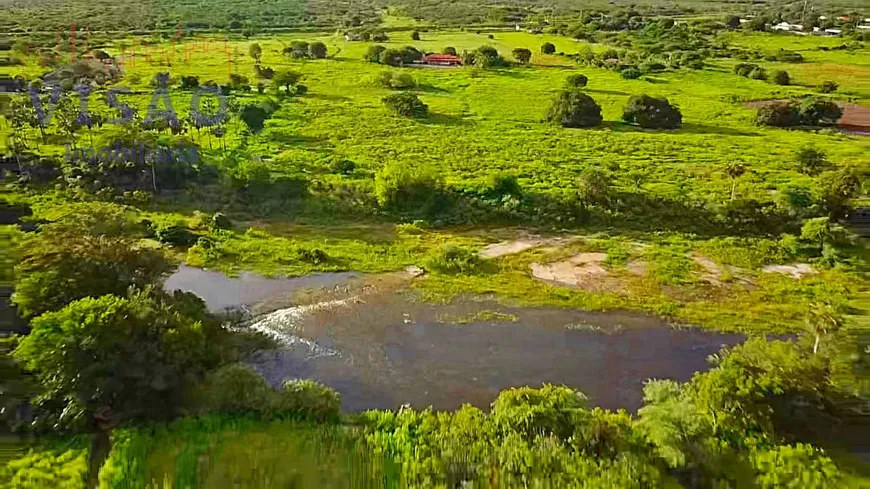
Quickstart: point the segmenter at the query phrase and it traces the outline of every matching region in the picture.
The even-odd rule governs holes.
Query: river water
[[[406,404],[419,408],[453,409],[467,403],[486,409],[502,389],[518,386],[539,386],[544,383],[565,384],[586,393],[592,405],[634,411],[641,405],[643,383],[649,378],[688,380],[694,372],[708,368],[706,357],[726,346],[743,341],[741,335],[719,334],[696,329],[675,329],[659,318],[627,312],[596,313],[558,308],[513,308],[486,301],[465,301],[447,305],[418,303],[410,293],[391,291],[357,296],[349,295],[306,306],[274,307],[300,288],[339,290],[350,274],[327,274],[295,279],[267,279],[249,274],[234,280],[214,272],[185,268],[166,282],[169,289],[178,288],[200,294],[213,310],[242,305],[273,304],[272,312],[258,316],[251,326],[272,335],[283,347],[262,353],[251,363],[273,386],[292,378],[313,378],[337,390],[342,396],[344,410],[351,412],[367,409],[394,409]]]

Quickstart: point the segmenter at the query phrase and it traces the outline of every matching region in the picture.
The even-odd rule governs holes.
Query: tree
[[[735,29],[739,28],[741,24],[740,20],[740,16],[732,15],[727,17],[726,21],[726,25],[727,25],[729,29]]]
[[[380,53],[379,61],[382,64],[398,67],[403,65],[403,52],[396,49],[389,48]]]
[[[783,102],[773,102],[759,109],[757,113],[756,120],[759,125],[764,125],[778,127],[792,127],[801,124],[801,116],[798,107],[791,103]]]
[[[815,126],[821,124],[835,124],[842,116],[843,111],[837,104],[831,101],[817,98],[810,98],[801,103],[799,110],[802,125]]]
[[[786,71],[782,70],[778,70],[773,73],[772,80],[774,84],[781,85],[790,85],[790,76]]]
[[[599,125],[602,121],[601,108],[590,96],[578,90],[563,90],[555,100],[549,109],[547,117],[548,121],[558,123],[565,127],[573,128],[592,127]]]
[[[373,45],[368,48],[364,57],[364,59],[370,62],[375,63],[380,63],[381,54],[387,49],[383,46],[379,45]]]
[[[682,121],[682,115],[679,109],[675,106],[670,104],[666,98],[655,98],[647,95],[631,96],[623,114],[623,120],[628,123],[635,124],[645,128],[662,128],[669,129],[680,128]]]
[[[322,42],[316,41],[309,44],[309,53],[311,57],[317,59],[321,59],[326,58],[328,54],[328,50],[326,45]]]
[[[455,56],[457,55],[457,50],[453,47],[445,47],[442,51],[443,54],[447,54]]]
[[[252,134],[258,134],[264,127],[265,122],[269,117],[269,115],[265,109],[258,105],[246,105],[241,109],[240,116],[241,119]]]
[[[400,50],[403,64],[411,64],[422,59],[423,55],[419,50],[412,46],[405,46]]]
[[[524,48],[518,48],[513,50],[512,54],[515,59],[522,64],[529,64],[532,54],[531,50]]]
[[[729,163],[726,167],[725,172],[731,180],[730,200],[733,202],[735,198],[735,195],[737,179],[746,173],[746,167],[739,163]]]
[[[830,334],[834,334],[842,327],[844,320],[835,307],[828,303],[814,303],[809,305],[809,310],[805,321],[807,330],[814,335],[813,354],[817,355],[821,338]],[[812,226],[815,228],[819,226]]]
[[[85,213],[65,217],[58,221],[43,225],[40,232],[24,241],[21,248],[21,259],[15,270],[17,278],[14,301],[23,317],[34,317],[46,312],[59,310],[72,301],[86,297],[97,297],[108,294],[125,294],[130,287],[141,289],[162,284],[163,280],[176,266],[162,250],[142,245],[125,230],[135,230],[139,226],[132,223],[122,210],[112,205],[89,210]]]
[[[382,100],[384,104],[400,115],[407,117],[412,117],[416,118],[425,117],[428,113],[428,106],[420,100],[417,95],[409,92],[403,92],[386,96]]]
[[[12,355],[39,381],[43,390],[37,398],[36,424],[54,428],[85,429],[95,434],[91,443],[88,487],[97,488],[97,474],[110,450],[109,430],[123,422],[154,420],[166,421],[180,414],[186,395],[208,370],[232,358],[232,351],[226,338],[229,333],[207,313],[201,300],[189,293],[177,293],[173,296],[135,292],[125,298],[114,295],[87,297],[71,303],[59,311],[45,313],[31,321],[32,332],[21,341]]]
[[[861,186],[861,180],[854,168],[843,168],[839,170],[825,172],[820,175],[816,182],[815,191],[817,199],[830,218],[835,220],[846,216],[852,209],[852,200],[859,194]]]
[[[800,149],[796,155],[796,159],[799,171],[808,175],[816,175],[827,166],[826,153],[812,145],[808,145]]]
[[[568,89],[582,88],[586,86],[588,82],[588,78],[582,74],[574,74],[567,77],[565,84],[565,88]]]
[[[257,43],[252,43],[249,48],[249,55],[255,60],[255,64],[258,65],[260,64],[262,54],[262,50],[261,46]]]
[[[297,84],[302,77],[300,73],[293,71],[283,71],[278,73],[273,80],[273,85],[280,87],[284,87],[288,95],[292,93],[292,87]]]
[[[413,31],[411,35],[411,39],[415,41],[419,41],[420,39],[420,34],[417,30]]]
[[[828,80],[823,82],[819,85],[818,90],[822,93],[832,93],[836,92],[839,87],[838,83]]]
[[[765,18],[761,15],[757,15],[747,23],[747,29],[755,31],[766,31],[767,27],[767,23]]]
[[[541,52],[544,54],[553,54],[556,52],[556,48],[554,44],[553,44],[549,42],[543,44],[541,48]]]
[[[612,178],[607,172],[595,167],[584,170],[578,180],[578,184],[581,197],[587,203],[605,206],[609,205],[611,198]]]
[[[819,249],[823,249],[825,242],[832,239],[831,225],[829,217],[820,217],[805,220],[801,228],[801,239],[818,245]]]

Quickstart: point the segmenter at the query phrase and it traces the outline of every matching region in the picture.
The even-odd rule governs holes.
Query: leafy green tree
[[[309,44],[309,55],[313,58],[317,59],[321,59],[326,58],[328,54],[328,49],[324,42],[316,41]]]
[[[587,203],[605,206],[609,205],[611,200],[612,178],[608,173],[601,169],[595,167],[584,170],[578,180],[578,185],[581,198]]]
[[[814,355],[818,353],[820,343],[822,338],[830,334],[834,334],[841,329],[844,323],[844,319],[837,309],[832,305],[828,303],[811,303],[809,309],[805,322],[807,331],[811,333],[814,337],[813,352]],[[814,234],[821,234],[827,232],[827,226],[823,226],[819,224],[814,225],[810,231]],[[823,236],[814,236],[818,239],[822,241],[827,238]]]
[[[396,67],[402,66],[404,59],[402,51],[395,49],[389,48],[380,53],[379,60],[380,63],[383,64]]]
[[[575,426],[587,418],[590,414],[586,408],[586,396],[567,387],[545,384],[541,389],[526,387],[503,390],[492,404],[492,416],[499,433],[516,433],[528,440],[534,439],[536,435],[553,436],[565,441],[575,432]]]
[[[457,55],[457,51],[456,48],[452,47],[445,47],[442,51],[443,54],[447,54],[455,56]]]
[[[302,77],[300,73],[290,70],[278,72],[273,80],[273,84],[277,87],[284,87],[287,95],[294,93],[293,92],[293,87],[299,82]]]
[[[774,102],[759,109],[757,113],[756,122],[760,125],[779,127],[791,127],[800,125],[801,121],[801,115],[799,109],[793,103],[779,102]]]
[[[370,62],[375,63],[380,63],[380,58],[382,53],[387,49],[383,46],[379,45],[373,45],[368,48],[365,55],[364,54],[364,59]]]
[[[130,237],[125,230],[133,228],[126,216],[114,208],[99,208],[80,215],[71,215],[59,221],[43,225],[40,232],[24,240],[21,247],[21,259],[16,268],[17,283],[14,300],[21,314],[29,318],[50,311],[59,310],[72,301],[86,297],[97,297],[108,294],[125,294],[130,287],[142,289],[151,286],[159,286],[165,278],[176,266],[162,250],[143,245],[134,237]]]
[[[512,51],[513,56],[516,60],[522,64],[529,64],[532,54],[531,50],[524,48],[517,48]]]
[[[405,46],[400,50],[403,64],[411,64],[415,62],[420,60],[425,55],[413,46]]]
[[[542,45],[541,50],[542,54],[553,54],[557,51],[555,45],[549,42],[547,42]]]
[[[574,74],[569,76],[566,80],[565,85],[565,89],[571,89],[582,88],[586,86],[588,82],[588,78],[582,74]]]
[[[382,99],[383,103],[398,114],[407,117],[419,118],[424,117],[428,114],[428,105],[422,102],[416,94],[406,92],[402,92],[386,96]]]
[[[389,164],[377,174],[375,182],[375,194],[379,207],[402,214],[414,214],[423,217],[428,217],[448,209],[449,205],[443,182],[434,172],[428,169],[412,168],[398,164]]]
[[[843,111],[837,104],[832,101],[815,98],[810,98],[801,103],[799,109],[801,124],[811,126],[815,126],[821,123],[826,124],[835,124],[842,116]]]
[[[827,162],[826,153],[812,145],[801,147],[796,156],[796,160],[798,164],[798,170],[808,175],[816,175],[827,166]]]
[[[767,19],[761,15],[757,15],[751,19],[746,25],[749,30],[756,31],[760,31],[762,32],[767,30]]]
[[[778,85],[790,85],[790,77],[787,71],[781,70],[776,70],[771,78],[772,82]]]
[[[782,488],[807,489],[831,489],[843,487],[842,474],[833,461],[821,450],[808,444],[799,443],[794,445],[783,445],[774,447],[768,450],[758,450],[753,452],[751,456],[751,462],[757,474],[754,485],[760,489],[778,489]]]
[[[736,29],[740,27],[741,26],[740,17],[735,15],[731,15],[726,18],[726,25],[727,25],[729,29]]]
[[[824,172],[816,179],[815,192],[817,200],[831,219],[839,219],[846,216],[852,210],[852,200],[860,193],[861,181],[854,168],[843,168],[839,170]]]
[[[672,129],[679,128],[682,123],[682,115],[679,109],[675,106],[669,103],[667,99],[663,98],[655,98],[647,95],[631,96],[623,114],[623,120],[628,123],[638,125],[645,128],[659,128]]]
[[[259,65],[261,60],[262,54],[262,50],[261,46],[257,43],[252,43],[249,47],[249,56],[255,60],[255,64]]]
[[[831,239],[832,237],[830,225],[831,225],[829,217],[821,217],[817,218],[807,219],[803,224],[801,228],[801,239],[818,245],[820,251],[824,246],[825,242]]]
[[[601,115],[601,107],[588,95],[578,90],[563,90],[552,104],[548,112],[547,119],[551,122],[556,122],[560,124],[564,127],[574,128],[587,127],[593,127],[601,124],[603,119]]]
[[[268,113],[264,108],[259,105],[249,104],[242,108],[239,116],[249,130],[253,134],[257,134],[263,130],[266,121],[269,117]]]
[[[419,41],[420,39],[420,35],[419,31],[415,31],[417,30],[413,31],[412,30],[411,39],[415,41]]]

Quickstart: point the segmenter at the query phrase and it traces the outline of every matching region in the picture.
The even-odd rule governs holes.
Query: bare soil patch
[[[600,291],[621,289],[619,279],[611,277],[609,271],[602,265],[608,255],[604,253],[580,253],[566,260],[544,264],[535,263],[531,264],[531,271],[533,276],[540,280],[566,285],[592,291]]]
[[[567,242],[568,238],[545,238],[537,236],[529,236],[520,239],[500,242],[488,246],[484,248],[479,252],[479,256],[486,258],[496,258],[521,252],[532,248],[544,246],[557,246]]]
[[[807,275],[812,275],[818,273],[811,265],[804,263],[796,263],[798,264],[786,265],[772,265],[766,266],[761,270],[766,273],[776,273],[788,275],[795,279],[799,279]]]

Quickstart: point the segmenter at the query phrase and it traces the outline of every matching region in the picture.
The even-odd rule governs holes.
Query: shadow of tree
[[[604,89],[596,89],[584,88],[584,91],[594,93],[600,93],[610,95],[630,96],[631,94],[621,91],[610,90]]]
[[[449,114],[434,113],[430,113],[427,117],[419,120],[420,123],[426,125],[460,126],[467,126],[472,124],[471,122],[464,119],[463,117]]]
[[[644,128],[621,121],[606,121],[602,123],[602,127],[608,128],[616,132],[631,132],[648,133],[667,132],[672,133],[713,134],[740,136],[759,136],[759,133],[755,132],[744,131],[739,129],[694,123],[683,123],[680,129],[651,129]]]
[[[319,100],[334,101],[346,102],[353,100],[347,96],[334,94],[314,93],[309,92],[304,96],[307,98]]]

